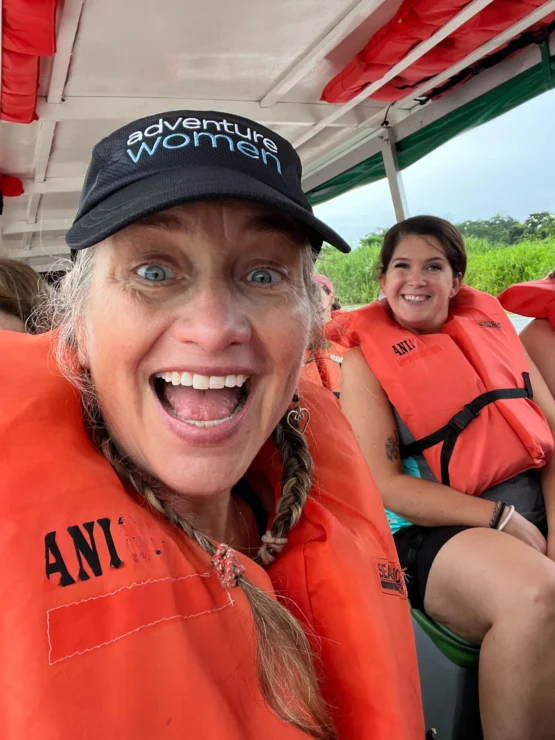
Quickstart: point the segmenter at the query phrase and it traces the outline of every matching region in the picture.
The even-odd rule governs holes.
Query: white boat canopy
[[[400,10],[401,0],[233,0],[205,0],[201,3],[179,0],[115,2],[111,0],[66,0],[57,4],[56,54],[41,59],[36,122],[0,121],[0,173],[22,179],[24,194],[5,198],[0,226],[2,255],[24,260],[39,271],[50,271],[60,257],[69,254],[63,238],[73,219],[93,145],[110,132],[136,118],[172,109],[218,110],[250,117],[272,128],[297,146],[304,168],[303,186],[315,203],[385,175],[389,178],[397,218],[406,214],[400,170],[463,129],[485,121],[551,86],[551,53],[548,34],[517,46],[493,64],[479,66],[484,58],[533,29],[555,11],[555,1],[533,3],[525,15],[440,72],[418,82],[406,94],[388,102],[379,94],[388,84],[498,0],[474,0],[458,4],[459,9],[428,38],[418,41],[378,78],[366,84],[345,103],[322,102],[322,90]],[[426,96],[446,85],[440,95]]]

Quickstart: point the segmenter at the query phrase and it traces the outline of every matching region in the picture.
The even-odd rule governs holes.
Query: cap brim
[[[350,246],[334,231],[300,205],[264,183],[243,173],[213,166],[192,166],[185,168],[172,168],[145,177],[122,188],[108,197],[76,221],[67,232],[66,241],[71,250],[79,250],[92,246],[145,216],[181,204],[199,201],[220,199],[243,200],[268,206],[284,212],[308,227],[309,235],[314,246],[318,249],[324,241],[345,253],[351,252]]]

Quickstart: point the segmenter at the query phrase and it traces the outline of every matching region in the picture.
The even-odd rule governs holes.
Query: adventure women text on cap
[[[313,246],[319,250],[324,240],[344,252],[350,252],[350,247],[340,236],[315,217],[301,186],[302,167],[297,153],[288,141],[260,124],[232,114],[189,110],[168,112],[138,120],[112,133],[95,146],[85,181],[76,218],[65,239],[72,251],[92,246],[146,215],[184,203],[202,200],[229,199],[247,200],[273,207],[290,215],[306,226]]]

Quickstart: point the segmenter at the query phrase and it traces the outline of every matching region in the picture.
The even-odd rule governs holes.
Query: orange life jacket
[[[307,736],[277,719],[266,706],[259,691],[255,666],[255,637],[251,611],[240,588],[224,590],[211,569],[207,553],[126,490],[106,460],[93,448],[86,434],[77,393],[60,374],[49,353],[51,337],[0,332],[0,508],[1,512],[0,571],[0,737],[4,740],[55,740],[220,738],[224,740],[300,740]],[[403,580],[378,493],[348,425],[330,395],[308,384],[299,387],[302,401],[310,410],[311,422],[306,432],[316,470],[312,494],[283,554],[267,571],[241,555],[249,580],[269,592],[280,591],[317,637],[324,698],[329,702],[340,740],[420,740],[424,735],[414,643]],[[252,465],[252,475],[264,475],[279,492],[281,469],[276,451],[268,441]]]
[[[338,396],[340,392],[341,378],[341,366],[346,349],[340,345],[334,342],[329,342],[329,347],[324,350],[318,350],[312,358],[307,350],[304,366],[301,371],[302,378],[315,384],[323,386]]]
[[[426,41],[456,16],[466,3],[458,0],[405,0],[400,3],[390,3],[396,13],[380,28],[373,18],[371,27],[372,34],[366,44],[346,66],[328,82],[322,94],[322,100],[329,103],[340,104],[350,101],[371,83],[381,79],[406,58],[417,45]],[[451,31],[447,37],[437,43],[428,51],[407,67],[404,63],[402,70],[370,96],[372,100],[391,102],[404,98],[422,83],[443,72],[470,54],[487,41],[501,33],[535,10],[541,4],[541,0],[494,0],[477,12],[470,21]],[[534,25],[534,31],[553,22],[555,16],[551,14]],[[435,99],[444,92],[442,84],[425,94]],[[505,49],[508,55],[509,42],[505,42],[496,49],[496,54]],[[471,73],[476,74],[475,66],[465,69],[464,81]],[[364,24],[356,34],[364,34]]]
[[[513,285],[500,294],[499,300],[505,309],[514,313],[527,317],[548,319],[553,329],[555,330],[555,278],[550,278]]]
[[[451,303],[451,313],[440,334],[416,334],[398,324],[391,316],[385,300],[336,317],[334,336],[348,346],[360,346],[365,358],[403,422],[415,438],[415,442],[402,448],[404,458],[421,452],[437,480],[469,494],[477,494],[530,468],[543,466],[552,454],[554,445],[552,434],[543,414],[531,399],[527,361],[517,333],[497,299],[464,285]]]

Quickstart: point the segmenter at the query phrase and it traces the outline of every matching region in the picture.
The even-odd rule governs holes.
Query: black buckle
[[[523,372],[523,378],[525,386],[525,390],[527,391],[528,397],[531,401],[533,398],[533,391],[531,383],[530,376],[528,372]]]
[[[458,433],[464,430],[478,415],[478,413],[474,412],[468,404],[463,409],[451,418],[447,425],[450,426]]]

